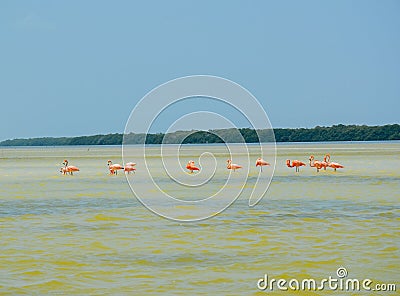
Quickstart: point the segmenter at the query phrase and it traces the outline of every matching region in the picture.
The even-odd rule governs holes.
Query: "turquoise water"
[[[108,159],[121,163],[121,147],[56,147],[0,148],[0,234],[0,295],[192,295],[262,295],[269,292],[257,290],[257,281],[267,273],[270,277],[290,279],[316,278],[320,279],[336,275],[337,268],[345,266],[351,278],[369,278],[375,283],[396,283],[399,290],[400,242],[400,205],[400,144],[396,142],[382,143],[318,143],[278,145],[276,171],[266,197],[254,208],[249,208],[247,199],[243,195],[227,210],[213,218],[195,223],[180,223],[161,218],[147,210],[132,194],[124,175],[109,176],[106,163]],[[321,159],[325,153],[331,153],[332,160],[344,164],[345,168],[336,172],[329,170],[317,173],[312,167],[302,167],[299,174],[285,166],[285,160],[289,158],[307,162],[310,153]],[[221,146],[189,146],[187,157],[194,157],[202,151],[216,152],[218,164],[215,184],[222,184],[228,173],[225,167],[226,155],[219,153]],[[73,176],[63,176],[58,171],[65,158],[82,170]],[[158,147],[148,149],[149,166],[159,166]],[[140,183],[142,164],[138,163],[136,174],[129,177]],[[250,186],[257,169],[252,167],[249,173]],[[310,291],[297,291],[297,295],[310,295]],[[380,295],[396,295],[392,291]],[[238,156],[235,161],[242,163],[242,159]],[[258,158],[250,150],[252,159]],[[316,294],[330,294],[328,290]]]

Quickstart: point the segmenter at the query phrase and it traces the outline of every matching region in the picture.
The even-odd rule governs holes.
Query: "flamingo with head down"
[[[298,160],[293,160],[291,164],[289,159],[287,160],[286,161],[286,165],[290,168],[296,167],[295,168],[295,172],[299,172],[299,168],[302,166],[306,166],[306,164],[305,163]]]
[[[233,164],[231,159],[228,159],[227,162],[227,169],[229,169],[235,171],[237,170],[235,169],[239,169],[243,167],[237,164]]]
[[[199,168],[195,166],[195,162],[192,160],[191,160],[187,163],[186,168],[187,169],[191,172],[189,173],[193,173],[193,171],[200,171],[200,168]]]
[[[109,168],[110,174],[113,175],[113,174],[117,175],[117,171],[120,170],[124,170],[124,167],[119,164],[113,164],[111,160],[108,160],[107,164]]]
[[[267,162],[263,159],[259,157],[256,161],[256,167],[260,166],[261,171],[262,173],[262,166],[268,166],[271,164]]]
[[[330,162],[330,154],[326,154],[324,158],[324,160],[327,164],[328,167],[334,168],[334,170],[335,172],[337,168],[344,168],[344,166],[338,163],[334,162]]]
[[[65,175],[65,174],[70,173],[70,175],[73,175],[73,172],[80,171],[80,169],[78,167],[74,166],[69,166],[68,163],[69,163],[68,160],[65,159],[63,163],[64,167],[61,168],[60,171],[61,172]]]
[[[135,173],[136,170],[137,169],[132,166],[125,166],[124,168],[124,172],[127,172],[129,175],[130,173],[131,172]]]
[[[135,165],[136,167],[136,163],[132,162],[127,162],[129,163],[126,163],[124,168],[124,172],[127,172],[129,175],[130,173],[131,172],[135,173],[136,170]]]

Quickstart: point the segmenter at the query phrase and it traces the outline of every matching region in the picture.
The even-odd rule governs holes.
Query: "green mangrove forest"
[[[149,134],[135,134],[133,133],[125,135],[118,133],[103,135],[82,136],[76,137],[50,137],[19,139],[11,139],[0,142],[0,146],[52,146],[75,145],[121,145],[124,141],[124,144],[159,144],[163,143],[170,144],[196,144],[219,143],[227,142],[232,143],[239,143],[244,142],[248,143],[267,142],[275,141],[278,142],[315,142],[338,141],[375,141],[400,140],[400,124],[391,124],[380,126],[352,125],[344,125],[340,124],[328,127],[318,126],[311,128],[277,128],[272,130],[268,129],[255,130],[248,128],[241,128],[221,129],[205,131],[178,131],[166,134],[161,133]]]

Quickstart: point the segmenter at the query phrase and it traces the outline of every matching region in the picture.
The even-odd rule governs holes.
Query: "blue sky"
[[[374,124],[399,123],[400,95],[400,1],[166,1],[0,1],[0,94],[2,115],[0,119],[0,140],[24,137],[89,135],[101,133],[122,132],[131,110],[144,95],[159,84],[185,75],[206,74],[220,76],[237,82],[253,93],[265,108],[274,127],[312,127],[316,125],[349,124]]]

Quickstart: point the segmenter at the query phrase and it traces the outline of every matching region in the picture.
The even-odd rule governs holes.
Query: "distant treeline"
[[[225,142],[234,143],[239,143],[244,141],[248,143],[267,142],[273,141],[275,136],[276,142],[311,142],[334,141],[371,141],[400,140],[400,125],[396,124],[380,126],[352,125],[344,125],[340,124],[329,127],[301,128],[277,128],[272,131],[267,129],[261,130],[257,130],[246,128],[234,129],[236,128],[204,131],[181,131],[165,134],[160,133],[154,134],[129,134],[125,135],[117,133],[113,134],[72,137],[63,137],[55,138],[51,137],[7,140],[0,143],[0,146],[51,146],[74,145],[121,145],[124,139],[124,144],[159,144],[163,143],[174,144],[180,143],[187,144],[221,143]]]

